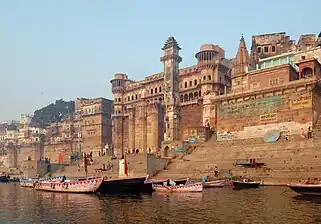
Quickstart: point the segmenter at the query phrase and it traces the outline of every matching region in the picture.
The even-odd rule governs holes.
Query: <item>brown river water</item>
[[[217,189],[205,189],[203,193],[177,194],[160,194],[133,196],[112,196],[71,194],[44,192],[40,192],[33,189],[21,188],[19,183],[1,183],[0,188],[0,224],[10,223],[33,224],[42,223],[46,224],[75,223],[79,224],[86,223],[94,224],[107,223],[141,223],[145,224],[182,223],[236,223],[243,224],[250,223],[279,224],[290,224],[321,223],[321,198],[310,198],[299,196],[283,187],[265,187],[236,191],[229,187]]]

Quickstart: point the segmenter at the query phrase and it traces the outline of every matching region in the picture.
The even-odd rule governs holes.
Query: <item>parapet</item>
[[[128,76],[124,73],[115,73],[114,75],[114,79],[122,79],[127,80],[128,78]]]

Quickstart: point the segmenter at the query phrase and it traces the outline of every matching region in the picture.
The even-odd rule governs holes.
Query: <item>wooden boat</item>
[[[8,176],[4,174],[1,174],[0,177],[0,183],[4,183],[9,182]]]
[[[101,186],[98,191],[101,193],[106,194],[130,193],[141,193],[144,186],[144,183],[146,179],[146,175],[145,177],[140,177],[132,178],[128,177],[122,178],[105,178]]]
[[[240,181],[232,181],[234,188],[234,189],[238,190],[241,189],[254,188],[258,188],[260,184],[261,183],[253,181],[247,180],[244,180]]]
[[[321,184],[288,184],[288,187],[292,190],[299,194],[303,195],[316,196],[321,196]]]
[[[147,177],[144,183],[144,185],[141,191],[143,193],[152,193],[153,191],[152,185],[155,184],[157,184],[161,185],[165,182],[167,182],[167,179],[163,180],[148,180]],[[189,178],[185,178],[187,179],[181,179],[175,180],[173,181],[177,184],[175,185],[185,185],[189,180]]]
[[[152,184],[152,187],[154,191],[159,192],[166,192],[170,193],[179,192],[202,192],[203,190],[203,184],[201,183],[193,183],[189,184],[172,186],[167,186],[159,184]]]
[[[77,193],[93,193],[97,191],[102,184],[104,180],[103,176],[100,178],[94,178],[83,180],[77,180],[65,182],[54,182],[46,181],[36,182],[34,187],[36,190],[47,191],[56,192]]]
[[[66,179],[65,176],[56,176],[58,177],[42,178],[20,178],[19,182],[22,187],[33,188],[34,188],[36,182],[60,182],[65,180]]]
[[[217,188],[224,187],[226,185],[226,181],[224,180],[217,180],[213,181],[203,182],[203,188]]]

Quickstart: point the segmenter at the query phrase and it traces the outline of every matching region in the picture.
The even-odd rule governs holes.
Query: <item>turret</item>
[[[125,82],[128,78],[126,74],[121,73],[117,73],[114,75],[114,79],[113,79],[110,81],[112,85],[112,92],[114,95],[114,111],[115,115],[119,115],[122,114],[123,110],[123,108],[124,96],[123,96],[125,89]]]

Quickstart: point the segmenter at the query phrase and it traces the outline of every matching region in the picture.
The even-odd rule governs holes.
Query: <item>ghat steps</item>
[[[268,184],[284,184],[306,178],[320,177],[321,169],[321,138],[316,135],[311,139],[303,139],[298,136],[292,136],[288,141],[283,138],[274,143],[266,143],[261,139],[237,140],[220,142],[211,140],[197,148],[190,154],[180,159],[173,160],[167,169],[158,174],[156,178],[182,178],[184,177],[199,178],[204,175],[211,175],[215,166],[218,166],[220,174],[224,175],[228,169],[232,170],[233,175],[240,176],[244,176],[262,181]],[[258,162],[264,162],[266,166],[255,168],[238,167],[233,165],[237,160],[246,160],[254,158]]]

